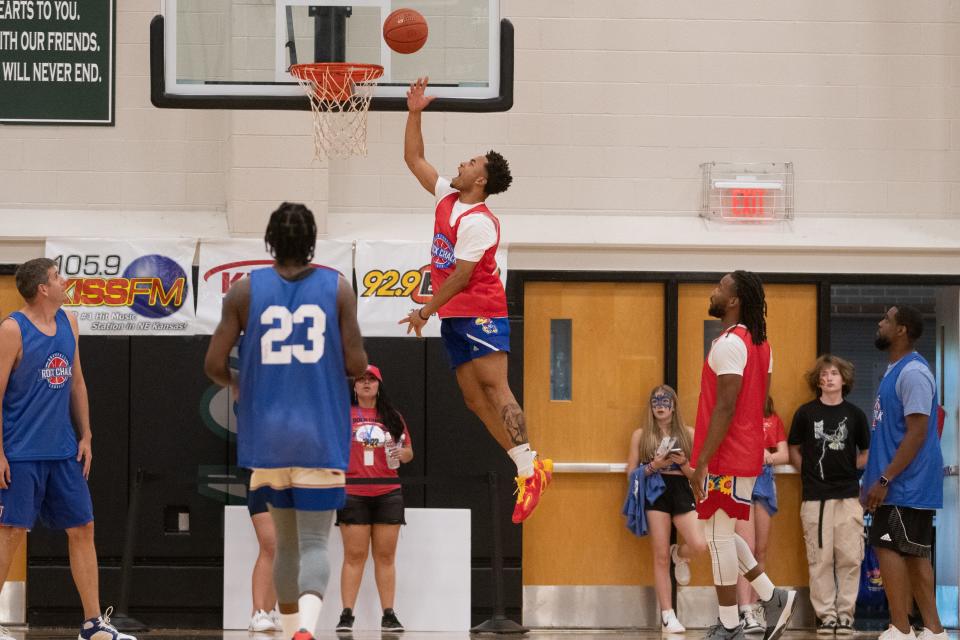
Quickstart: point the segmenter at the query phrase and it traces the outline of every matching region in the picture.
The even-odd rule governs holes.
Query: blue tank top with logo
[[[19,325],[22,345],[22,358],[10,374],[2,404],[3,451],[9,461],[56,460],[77,456],[78,445],[70,410],[70,400],[76,339],[65,311],[61,309],[56,313],[56,333],[52,336],[44,334],[21,312],[14,312],[9,316]]]
[[[321,268],[296,281],[286,280],[272,267],[252,271],[250,278],[250,305],[245,334],[240,343],[239,391],[237,441],[239,466],[249,468],[308,467],[346,470],[349,462],[351,431],[349,388],[345,370],[337,306],[338,272]]]
[[[938,509],[943,507],[943,461],[937,428],[938,400],[935,386],[927,422],[926,434],[922,446],[914,458],[901,473],[891,480],[884,504],[921,509]],[[893,458],[907,431],[903,402],[897,392],[897,381],[907,364],[915,361],[921,363],[929,370],[929,363],[919,354],[914,352],[903,358],[886,373],[880,384],[875,405],[869,456],[863,479],[864,491],[868,490],[880,477]]]

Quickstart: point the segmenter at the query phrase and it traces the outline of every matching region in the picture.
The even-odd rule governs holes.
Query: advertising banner
[[[357,241],[355,263],[357,283],[358,307],[358,319],[363,335],[369,337],[394,337],[407,335],[407,325],[397,324],[412,309],[426,304],[432,297],[430,274],[431,242]],[[496,256],[502,282],[506,284],[507,270],[507,248],[501,244]],[[435,315],[422,329],[423,337],[440,337],[440,321]]]
[[[67,280],[64,308],[77,313],[81,335],[193,335],[195,318],[191,275],[196,242],[191,239],[128,241],[105,239],[51,238],[46,241],[46,256],[55,262],[60,272]]]
[[[262,239],[235,239],[229,240],[202,241],[200,245],[196,334],[212,334],[220,320],[223,298],[233,283],[249,274],[252,270],[272,266],[273,259],[266,249]],[[317,241],[313,266],[332,268],[350,280],[352,269],[352,242],[330,241]]]

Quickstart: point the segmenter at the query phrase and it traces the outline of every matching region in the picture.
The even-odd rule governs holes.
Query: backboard
[[[291,64],[310,62],[356,62],[383,65],[384,73],[376,87],[370,110],[405,110],[405,90],[418,76],[430,76],[430,93],[438,96],[430,110],[451,111],[504,111],[512,107],[513,83],[513,25],[499,17],[499,0],[164,0],[162,12],[151,24],[151,71],[152,97],[154,106],[172,108],[269,109],[309,109],[309,103],[288,70]],[[414,9],[424,15],[430,28],[427,43],[420,51],[407,55],[390,51],[382,37],[382,23],[389,13],[398,8]]]

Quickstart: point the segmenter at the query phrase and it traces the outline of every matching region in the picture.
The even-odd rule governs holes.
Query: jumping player
[[[94,518],[87,480],[92,462],[92,438],[87,391],[80,362],[77,317],[60,309],[65,300],[66,279],[60,276],[54,261],[40,257],[26,262],[15,271],[16,287],[27,304],[0,323],[0,392],[3,396],[0,447],[0,588],[7,577],[13,556],[38,518],[46,527],[66,530],[72,575],[81,600],[86,620],[82,623],[78,640],[134,640],[132,636],[118,632],[109,622],[110,607],[101,617],[98,587],[98,564],[94,540]],[[0,640],[12,640],[3,627]]]
[[[424,95],[429,79],[420,77],[407,92],[408,116],[405,133],[404,158],[408,167],[423,187],[437,198],[431,262],[432,299],[427,305],[413,310],[400,322],[420,336],[422,327],[435,312],[441,319],[441,335],[468,408],[481,419],[488,431],[507,452],[517,467],[517,499],[512,520],[519,524],[533,512],[552,477],[552,460],[537,458],[528,441],[524,415],[508,384],[509,325],[505,292],[499,277],[495,256],[500,240],[500,223],[484,203],[488,196],[506,191],[513,181],[507,161],[494,150],[460,163],[457,176],[448,181],[425,159],[420,115],[435,97]]]
[[[265,497],[277,532],[274,577],[283,632],[286,639],[309,640],[314,634],[330,572],[327,546],[333,515],[345,502],[345,472],[349,463],[351,426],[348,375],[360,375],[368,366],[356,317],[356,300],[351,286],[338,272],[310,266],[317,236],[313,213],[301,204],[283,203],[271,216],[264,239],[275,260],[273,267],[256,270],[231,287],[223,303],[222,317],[209,346],[204,369],[215,383],[233,388],[238,397],[238,465],[252,470],[250,490]],[[229,352],[241,334],[239,375],[228,367]]]
[[[698,515],[703,522],[712,560],[712,568],[719,606],[719,621],[707,633],[708,640],[743,640],[744,636],[738,613],[736,587],[739,574],[743,574],[762,600],[766,621],[764,640],[776,640],[783,632],[793,612],[797,592],[775,587],[754,557],[745,541],[735,533],[736,520],[749,520],[754,484],[762,469],[764,445],[763,429],[764,409],[772,366],[772,354],[767,342],[765,318],[766,306],[763,287],[759,278],[751,272],[736,271],[724,276],[710,298],[709,314],[722,321],[723,333],[713,343],[703,367],[692,458],[696,469],[690,482],[698,503]]]

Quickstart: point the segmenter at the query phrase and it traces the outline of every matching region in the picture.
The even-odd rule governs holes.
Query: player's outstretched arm
[[[362,336],[357,320],[356,306],[357,302],[351,285],[341,276],[338,284],[337,301],[339,321],[345,368],[348,375],[354,377],[363,373],[368,365],[368,359],[364,349]]]
[[[406,317],[400,320],[397,324],[407,324],[407,335],[413,330],[417,337],[421,337],[421,330],[431,316],[468,285],[473,272],[478,262],[458,259],[454,271],[434,293],[430,302],[423,307],[412,309]]]
[[[243,328],[242,321],[243,314],[249,305],[250,289],[249,279],[245,278],[232,285],[223,301],[221,319],[211,339],[205,359],[205,373],[215,383],[225,387],[232,385],[236,388],[236,382],[233,378],[229,366],[229,354],[240,335]],[[239,390],[234,388],[235,393]]]
[[[425,90],[429,79],[423,76],[413,83],[407,93],[408,117],[405,131],[404,150],[404,158],[407,166],[423,187],[433,195],[438,177],[438,171],[426,161],[421,126],[421,116],[423,109],[431,103],[436,96],[425,96]]]

